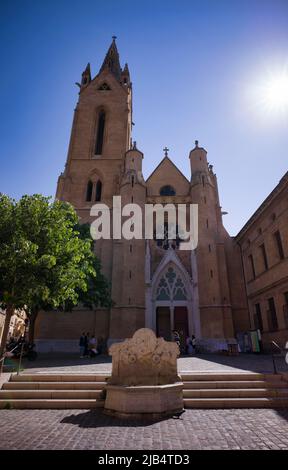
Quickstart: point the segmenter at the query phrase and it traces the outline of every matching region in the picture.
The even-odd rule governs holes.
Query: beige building
[[[50,312],[41,314],[36,325],[36,340],[39,351],[67,351],[77,350],[79,336],[84,330],[105,338],[109,344],[130,336],[138,329],[145,326],[151,328],[160,336],[171,339],[171,330],[178,329],[184,342],[186,336],[194,334],[203,350],[223,350],[236,333],[250,328],[240,253],[240,248],[224,229],[216,177],[213,168],[207,161],[207,152],[196,143],[189,155],[192,174],[184,176],[169,157],[166,148],[164,157],[146,181],[142,175],[143,154],[131,140],[132,120],[132,85],[127,64],[122,70],[114,38],[99,73],[92,79],[89,63],[82,75],[78,102],[75,110],[65,171],[59,177],[56,197],[69,202],[74,206],[82,222],[91,222],[90,209],[97,202],[107,204],[112,221],[113,216],[112,199],[114,195],[122,196],[122,206],[128,203],[136,203],[143,208],[145,204],[167,203],[198,204],[199,212],[199,242],[196,250],[184,251],[179,249],[179,237],[169,240],[103,239],[95,242],[95,252],[101,261],[103,272],[111,282],[114,305],[111,309],[84,310],[80,306],[71,313]],[[189,209],[186,216],[189,223]]]
[[[16,310],[11,319],[8,334],[8,341],[11,337],[16,338],[18,338],[24,334],[25,328],[25,323],[26,315],[24,311],[22,310]],[[1,341],[2,333],[4,328],[5,318],[5,310],[0,309],[0,339]]]
[[[288,171],[278,184],[248,221],[236,237],[236,241],[241,248],[245,273],[246,287],[251,322],[252,328],[261,329],[264,346],[267,350],[270,341],[277,341],[282,348],[288,340]]]

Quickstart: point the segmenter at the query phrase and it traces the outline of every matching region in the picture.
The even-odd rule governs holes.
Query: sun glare
[[[268,108],[272,110],[288,110],[288,74],[286,75],[283,74],[282,76],[275,77],[268,81],[266,85],[263,90],[263,99],[266,103]]]
[[[288,120],[288,59],[281,65],[276,63],[271,60],[267,63],[254,70],[247,78],[244,95],[242,95],[245,99],[243,104],[251,119],[258,125],[270,126],[274,123],[276,125],[283,125],[287,126]]]
[[[288,69],[274,74],[270,73],[256,86],[256,103],[259,110],[265,114],[274,115],[288,115]]]

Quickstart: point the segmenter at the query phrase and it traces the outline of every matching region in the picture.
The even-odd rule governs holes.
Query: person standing
[[[85,347],[85,334],[84,331],[80,337],[79,342],[80,354],[80,358],[83,358],[84,357]]]
[[[196,354],[196,343],[197,343],[196,339],[194,335],[193,334],[191,338],[192,338],[193,353]]]
[[[96,357],[94,356],[98,355],[97,344],[97,340],[94,335],[93,335],[90,340],[88,350],[89,348],[89,356],[92,357]]]
[[[88,331],[84,337],[84,357],[88,357],[89,355],[89,346],[90,336]]]
[[[177,346],[178,344],[179,350],[180,352],[180,336],[177,330],[174,330],[173,333],[173,341],[176,342]]]
[[[98,354],[102,354],[104,351],[104,340],[102,336],[101,336],[98,338],[97,345]]]
[[[194,349],[192,339],[189,335],[186,340],[186,351],[188,355],[193,355],[194,351]]]

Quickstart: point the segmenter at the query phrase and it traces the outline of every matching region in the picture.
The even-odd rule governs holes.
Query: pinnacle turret
[[[88,63],[85,69],[82,74],[82,78],[81,85],[83,86],[89,84],[91,80],[91,76],[90,63]]]

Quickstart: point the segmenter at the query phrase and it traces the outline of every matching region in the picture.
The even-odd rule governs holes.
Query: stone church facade
[[[82,223],[91,222],[90,209],[96,203],[103,203],[108,206],[111,219],[113,218],[113,196],[121,196],[123,205],[136,202],[143,210],[145,204],[198,204],[199,232],[197,248],[192,251],[179,249],[179,239],[172,240],[104,239],[95,241],[95,253],[101,260],[103,272],[111,283],[113,306],[109,309],[86,310],[79,306],[71,312],[41,312],[36,327],[36,341],[39,351],[72,351],[78,349],[78,339],[83,330],[105,339],[109,345],[116,341],[132,336],[137,329],[145,326],[151,328],[159,335],[169,339],[173,329],[180,331],[184,342],[186,336],[194,334],[203,350],[215,351],[220,350],[239,333],[251,329],[240,247],[224,228],[216,176],[211,165],[207,161],[207,152],[196,142],[189,155],[192,175],[184,176],[168,156],[167,149],[164,157],[146,181],[143,176],[142,167],[144,156],[131,137],[132,124],[132,85],[127,64],[121,69],[116,43],[114,38],[99,73],[92,79],[89,63],[82,75],[78,102],[75,110],[65,171],[59,177],[56,195],[58,199],[70,202],[75,208]]]

